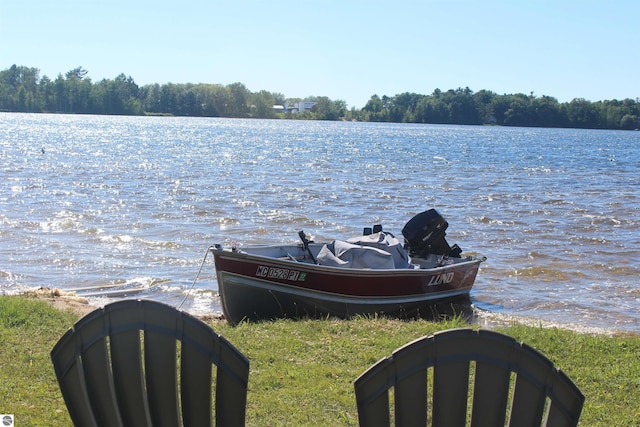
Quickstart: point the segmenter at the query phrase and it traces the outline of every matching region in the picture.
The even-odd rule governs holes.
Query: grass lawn
[[[221,321],[211,321],[212,327],[228,339],[251,360],[247,413],[247,426],[355,426],[358,422],[352,381],[372,364],[398,347],[416,338],[449,328],[469,326],[461,319],[440,322],[391,320],[379,318],[350,320],[331,320],[276,321],[260,323],[246,323],[233,327]],[[48,353],[58,339],[79,317],[75,312],[55,310],[46,302],[26,297],[0,296],[0,414],[14,414],[16,425],[45,426],[68,426],[70,421],[58,387]],[[515,324],[495,329],[537,348],[569,375],[585,394],[586,399],[580,426],[640,426],[640,335],[610,337],[584,334],[553,328],[548,329]]]

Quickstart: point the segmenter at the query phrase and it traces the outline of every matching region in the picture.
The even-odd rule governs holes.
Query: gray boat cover
[[[384,269],[417,268],[410,263],[410,258],[402,246],[399,240],[389,233],[381,232],[364,236],[360,236],[345,241],[337,240],[323,246],[316,257],[319,264],[336,267],[370,269]]]

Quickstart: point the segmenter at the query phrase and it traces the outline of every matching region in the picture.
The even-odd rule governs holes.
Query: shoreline
[[[482,328],[492,329],[502,327],[507,327],[519,324],[546,329],[554,328],[573,331],[577,333],[613,337],[628,337],[639,336],[640,334],[631,331],[580,326],[576,324],[565,324],[520,316],[486,311],[474,307],[472,316],[467,319],[470,325],[475,325]],[[55,308],[62,311],[72,311],[80,317],[84,316],[100,307],[89,303],[87,298],[79,296],[72,292],[66,292],[56,288],[41,287],[35,290],[30,290],[14,295],[34,298],[46,302]],[[200,315],[194,316],[205,322],[225,322],[223,315],[211,315]]]

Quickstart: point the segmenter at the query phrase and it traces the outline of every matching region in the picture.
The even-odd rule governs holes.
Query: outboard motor
[[[422,258],[427,258],[429,254],[441,255],[459,258],[462,251],[456,244],[451,248],[445,239],[445,231],[448,226],[447,221],[434,209],[430,209],[415,216],[407,222],[402,231],[405,241],[405,249],[409,252],[410,256],[416,256]]]

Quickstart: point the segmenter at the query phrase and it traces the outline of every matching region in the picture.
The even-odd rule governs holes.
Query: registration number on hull
[[[299,271],[273,267],[263,266],[258,266],[256,274],[257,277],[262,277],[292,281],[305,281],[307,273]]]

